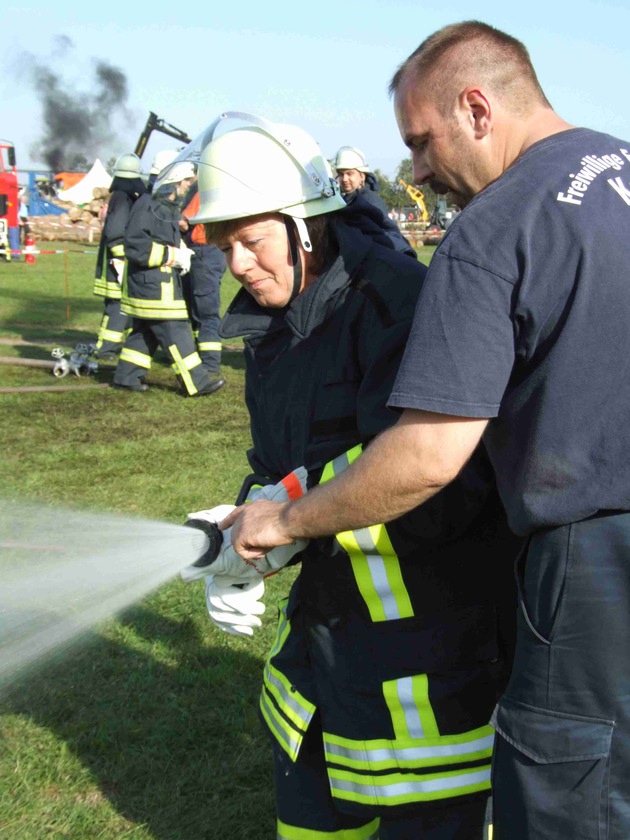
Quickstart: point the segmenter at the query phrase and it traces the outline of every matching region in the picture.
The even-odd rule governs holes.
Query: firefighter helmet
[[[124,153],[118,157],[115,163],[113,176],[116,178],[135,179],[140,178],[142,173],[142,168],[140,159],[135,153]]]
[[[370,168],[364,153],[355,147],[347,146],[343,146],[338,150],[334,162],[335,170],[353,169],[365,173],[370,173]]]
[[[157,175],[166,167],[173,162],[178,155],[177,150],[160,150],[155,155],[150,173],[152,175]]]
[[[331,212],[345,206],[329,165],[315,141],[303,130],[294,126],[274,123],[253,115],[234,112],[223,115],[201,136],[205,145],[197,145],[200,207],[191,223],[203,223],[236,219],[277,211],[297,220]],[[244,124],[215,136],[216,128],[226,118],[241,120]]]
[[[185,161],[173,164],[159,182],[159,188],[166,185],[177,184],[186,179],[194,178],[195,174],[195,166],[191,162]]]

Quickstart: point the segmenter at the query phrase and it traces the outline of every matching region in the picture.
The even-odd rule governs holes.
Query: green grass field
[[[295,572],[288,571],[269,580],[263,629],[247,641],[223,634],[206,617],[202,585],[175,580],[95,631],[69,654],[42,665],[0,697],[0,838],[11,840],[81,840],[87,838],[138,840],[272,840],[276,837],[269,749],[256,712],[262,662],[274,635],[277,600],[286,593]],[[238,344],[224,351],[223,371],[229,385],[214,395],[197,400],[182,398],[173,373],[164,362],[156,362],[147,379],[152,388],[144,395],[93,387],[110,382],[114,371],[103,366],[95,377],[54,379],[50,371],[1,363],[0,389],[34,386],[75,386],[74,391],[0,393],[0,428],[4,448],[0,471],[0,496],[180,523],[190,511],[233,500],[247,471],[248,419],[243,403],[243,359]],[[0,262],[0,357],[50,359],[51,348],[95,339],[102,303],[91,294],[95,254],[81,253],[83,246],[66,244],[67,255],[39,256],[34,265]],[[223,309],[238,287],[229,276],[222,285]],[[420,258],[427,263],[434,249],[425,248]]]

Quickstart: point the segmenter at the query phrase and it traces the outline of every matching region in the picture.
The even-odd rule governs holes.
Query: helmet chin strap
[[[303,278],[302,265],[296,237],[296,231],[299,236],[301,245],[305,251],[312,252],[312,246],[308,232],[303,219],[289,216],[283,214],[289,244],[291,261],[293,268],[293,285],[292,292],[287,304],[288,305],[295,299],[300,292]]]

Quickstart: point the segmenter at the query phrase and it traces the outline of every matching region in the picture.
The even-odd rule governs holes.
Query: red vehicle
[[[16,168],[15,150],[12,144],[5,142],[0,142],[0,253],[3,253],[6,259],[11,259],[10,249],[19,250],[19,224],[18,213],[19,209],[18,188],[18,180]]]

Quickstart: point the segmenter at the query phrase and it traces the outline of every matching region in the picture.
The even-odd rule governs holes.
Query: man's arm
[[[406,409],[397,424],[378,436],[357,460],[337,478],[311,491],[300,500],[280,505],[270,502],[256,502],[236,510],[220,527],[233,525],[232,542],[237,552],[246,559],[257,557],[274,547],[302,539],[330,535],[393,520],[426,501],[455,478],[473,453],[489,420],[465,418],[416,410]]]

